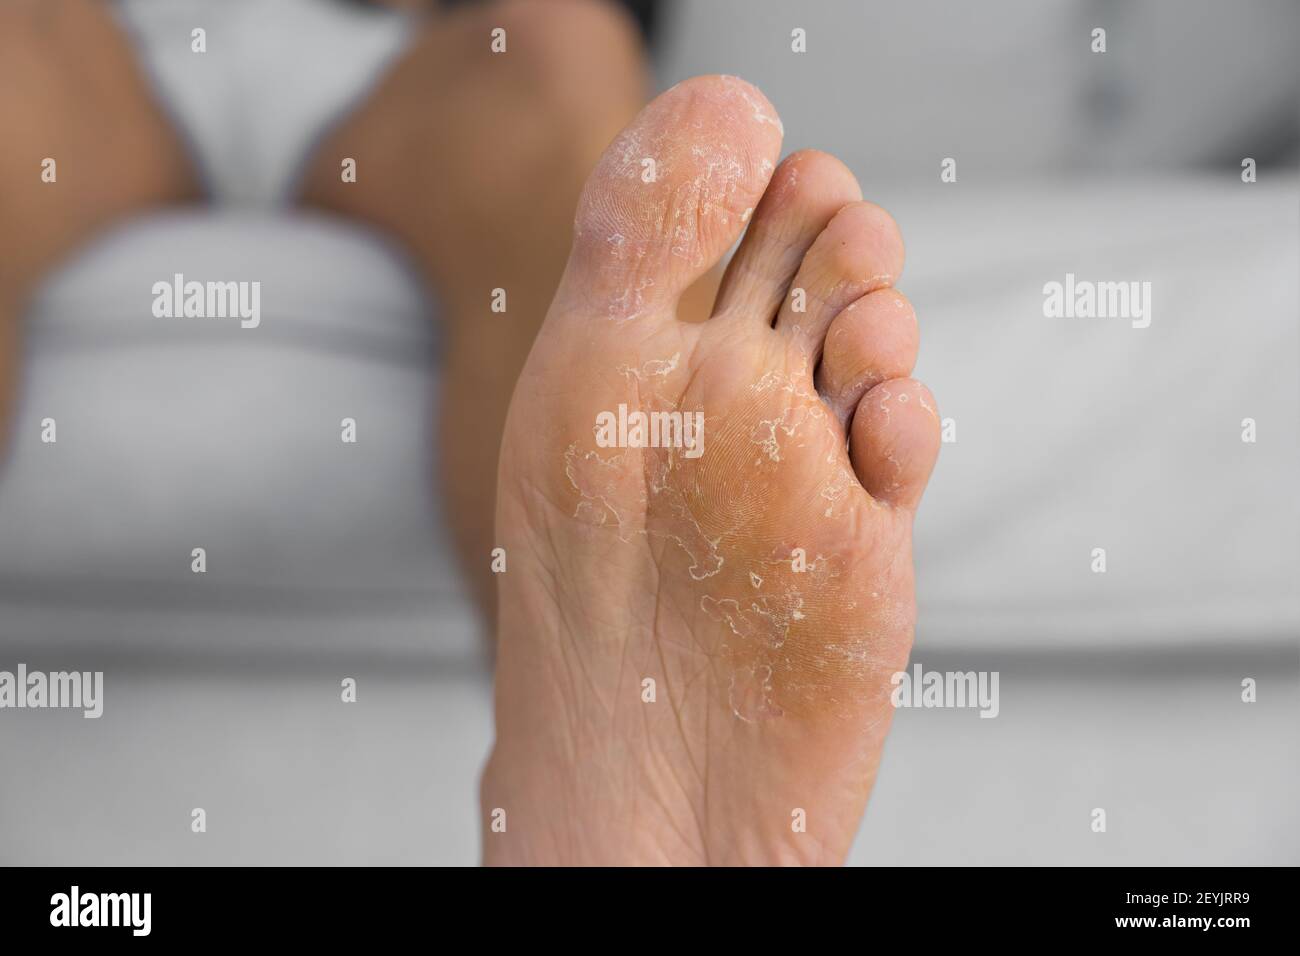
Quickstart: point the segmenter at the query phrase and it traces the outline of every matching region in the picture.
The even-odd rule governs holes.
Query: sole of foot
[[[849,849],[874,781],[891,715],[889,676],[906,665],[915,621],[911,543],[912,518],[938,453],[939,421],[932,394],[909,376],[919,347],[916,320],[909,302],[892,287],[904,263],[900,232],[885,211],[866,201],[848,168],[826,153],[799,151],[778,164],[783,126],[760,91],[737,78],[713,76],[683,82],[651,102],[606,150],[582,192],[568,267],[513,397],[499,467],[497,538],[508,559],[500,585],[495,747],[482,781],[485,859],[489,863],[729,864],[842,863]],[[684,290],[721,259],[743,233],[707,322],[682,322],[677,305]]]

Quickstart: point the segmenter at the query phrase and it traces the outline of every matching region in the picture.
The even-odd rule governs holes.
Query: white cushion
[[[197,210],[141,221],[103,239],[51,281],[28,315],[24,383],[9,462],[0,479],[0,616],[4,638],[91,643],[239,647],[348,645],[472,651],[476,644],[439,513],[433,453],[439,358],[431,306],[395,251],[367,233],[325,218],[212,215]],[[262,318],[258,328],[241,328],[238,319],[154,318],[151,287],[180,273],[193,280],[260,281]],[[41,442],[41,421],[56,419],[57,443]],[[206,549],[207,573],[191,572],[191,551]],[[342,442],[342,419],[357,420],[357,443]]]

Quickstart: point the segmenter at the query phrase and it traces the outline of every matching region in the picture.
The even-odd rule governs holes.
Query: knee
[[[24,51],[33,55],[51,55],[60,51],[76,50],[94,43],[97,38],[96,33],[111,22],[108,12],[92,0],[3,0],[0,4],[0,49],[6,56],[0,58],[0,62],[9,62],[12,56]]]
[[[608,49],[627,54],[638,51],[641,44],[635,24],[622,7],[609,0],[501,0],[485,9],[485,16],[506,31],[509,40],[507,49],[512,56],[519,55],[524,64],[548,70],[558,65],[597,55]]]
[[[646,68],[640,35],[633,21],[622,8],[607,0],[503,0],[485,12],[495,27],[505,30],[506,51],[503,55],[521,97],[530,107],[541,110],[558,122],[574,116],[587,124],[599,121],[605,111],[618,112],[620,125],[627,117],[621,114],[642,104],[646,86]]]
[[[134,55],[108,4],[91,0],[0,0],[0,92],[51,103],[50,111],[62,113],[67,101],[84,100],[86,88],[125,82],[132,76]]]
[[[5,76],[12,75],[16,68],[36,60],[37,56],[47,52],[49,28],[42,26],[43,17],[39,7],[34,3],[27,0],[14,0],[14,2],[0,2],[0,66],[4,67]],[[59,6],[56,2],[49,7],[50,12],[59,10]]]

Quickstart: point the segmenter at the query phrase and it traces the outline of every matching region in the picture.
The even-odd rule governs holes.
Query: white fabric
[[[473,865],[478,862],[482,818],[476,786],[493,736],[489,689],[484,678],[413,667],[396,676],[354,659],[307,672],[232,670],[207,675],[106,664],[104,718],[28,710],[6,711],[0,725],[0,756],[6,768],[0,824],[0,857],[6,865]],[[1294,731],[1300,717],[1294,669],[1248,670],[1261,676],[1261,702],[1244,707],[1233,693],[1242,664],[1210,663],[1203,672],[1175,676],[1148,659],[1139,681],[1120,669],[1099,671],[1066,654],[1050,672],[1008,672],[1005,662],[967,657],[961,667],[1003,667],[1002,710],[996,721],[959,709],[902,709],[896,714],[879,775],[850,863],[885,866],[958,865],[1260,866],[1300,864],[1300,769]],[[358,704],[338,703],[339,674],[358,677]],[[197,802],[208,811],[208,836],[191,834],[188,813]],[[1087,824],[1092,806],[1105,807],[1112,833],[1096,835]]]
[[[119,649],[180,647],[243,652],[338,646],[474,653],[477,641],[439,513],[434,446],[439,357],[431,307],[397,253],[369,234],[322,217],[218,214],[197,210],[142,221],[106,238],[53,280],[28,315],[24,383],[10,457],[0,481],[0,637],[12,644],[76,644]],[[259,327],[242,329],[238,319],[153,318],[151,286],[178,273],[193,279],[261,281],[261,316]],[[57,443],[40,442],[41,422],[56,419]],[[190,552],[206,549],[207,573],[192,573]],[[357,422],[356,444],[341,441],[344,417]]]
[[[410,20],[396,13],[311,0],[123,0],[120,10],[144,67],[153,77],[156,91],[189,142],[212,197],[217,201],[252,205],[283,201],[293,189],[300,165],[329,123],[337,120],[365,94],[387,64],[405,48]],[[193,52],[190,34],[198,27],[206,31],[206,53]]]
[[[1247,186],[1231,171],[1221,176],[1014,185],[999,190],[961,183],[882,198],[901,224],[909,255],[900,287],[915,301],[923,339],[917,375],[933,387],[942,415],[957,420],[957,442],[945,445],[916,526],[921,647],[929,640],[1050,647],[1061,642],[1122,647],[1137,642],[1224,644],[1263,638],[1295,641],[1300,632],[1300,499],[1294,494],[1300,474],[1300,343],[1296,264],[1300,259],[1300,181],[1292,174]],[[1152,322],[1143,330],[1124,319],[1045,319],[1043,285],[1071,273],[1088,280],[1152,282]],[[1243,418],[1257,420],[1257,443],[1241,441]],[[1091,552],[1106,548],[1107,573],[1093,574]]]
[[[962,175],[981,180],[1049,171],[1109,168],[1157,170],[1194,165],[1236,166],[1242,156],[1259,156],[1289,137],[1293,161],[1300,74],[1294,67],[1294,52],[1300,45],[1300,5],[1291,0],[1142,0],[999,0],[995,4],[926,0],[884,0],[793,4],[785,0],[687,0],[668,6],[659,78],[665,86],[695,74],[721,72],[741,75],[761,88],[782,115],[789,147],[812,146],[832,152],[859,173],[868,188],[882,178],[921,185],[935,180],[943,157],[956,157]],[[1094,29],[1107,30],[1106,53],[1092,53]],[[806,53],[792,53],[792,30],[805,30]]]

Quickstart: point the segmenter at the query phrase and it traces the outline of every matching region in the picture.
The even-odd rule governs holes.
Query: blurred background
[[[1002,709],[994,721],[967,710],[900,710],[852,862],[867,864],[1300,864],[1300,130],[1300,5],[1284,0],[902,2],[681,1],[636,5],[649,31],[658,85],[706,72],[736,73],[760,86],[784,118],[786,152],[812,146],[838,154],[900,224],[909,252],[900,287],[915,303],[923,334],[919,369],[953,426],[917,524],[919,626],[912,660],[928,669],[999,670]],[[476,863],[477,775],[491,741],[490,676],[431,482],[441,340],[423,292],[393,244],[345,223],[288,209],[279,200],[307,142],[401,53],[413,30],[401,14],[323,0],[136,0],[120,5],[145,62],[202,160],[218,206],[139,219],[104,237],[51,279],[28,315],[24,391],[0,488],[0,668],[104,670],[104,717],[38,710],[0,712],[0,863]],[[151,283],[174,272],[262,276],[264,315],[256,336],[200,324],[161,335],[148,310]],[[1152,321],[1044,319],[1042,286],[1070,272],[1086,280],[1152,282]],[[206,58],[188,57],[189,29],[201,20],[210,34]],[[361,424],[358,446],[338,442],[343,416]],[[59,444],[41,444],[39,421],[57,418]],[[342,678],[357,679],[357,704],[339,703]],[[191,808],[207,810],[208,833],[190,833]],[[189,571],[194,546],[208,552],[206,575]],[[1258,681],[1258,702],[1241,702],[1242,679]],[[1089,829],[1095,807],[1107,809],[1107,833]],[[1107,573],[1091,571],[1095,547],[1107,549]],[[1257,442],[1241,441],[1243,418],[1257,421]],[[1256,160],[1257,182],[1242,182],[1244,158]],[[955,159],[956,182],[940,181],[943,160]],[[806,31],[806,53],[791,52],[794,29]],[[1106,29],[1106,53],[1091,51],[1096,27]]]

